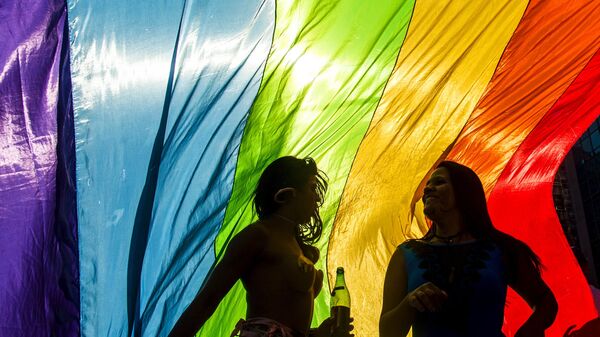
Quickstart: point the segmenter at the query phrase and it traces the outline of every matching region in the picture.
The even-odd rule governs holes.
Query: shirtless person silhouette
[[[323,271],[315,269],[314,264],[319,260],[319,250],[312,245],[320,238],[323,226],[318,210],[322,204],[327,185],[323,172],[319,171],[313,159],[309,158],[301,159],[289,156],[277,159],[268,166],[261,176],[254,197],[254,204],[259,220],[245,228],[232,239],[221,262],[219,262],[203,287],[178,321],[169,336],[174,337],[189,337],[194,335],[212,314],[220,302],[237,280],[241,279],[247,294],[247,317],[238,323],[232,336],[251,337],[279,337],[330,336],[332,323],[328,318],[316,329],[310,329],[314,299],[320,291],[323,283]]]

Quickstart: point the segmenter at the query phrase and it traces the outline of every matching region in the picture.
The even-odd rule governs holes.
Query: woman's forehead
[[[435,169],[432,174],[430,178],[438,177],[449,178],[449,172],[446,168],[442,167],[438,167],[440,168]]]

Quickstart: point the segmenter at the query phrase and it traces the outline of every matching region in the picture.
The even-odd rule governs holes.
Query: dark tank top
[[[482,240],[451,244],[441,243],[431,243],[419,240],[409,240],[399,246],[403,253],[407,275],[407,289],[408,293],[427,282],[431,282],[443,290],[449,295],[441,311],[433,313],[417,313],[416,319],[412,327],[414,337],[503,337],[502,328],[507,287],[506,269],[499,247],[491,241]]]

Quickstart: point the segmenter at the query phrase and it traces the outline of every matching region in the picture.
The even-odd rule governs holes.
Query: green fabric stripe
[[[311,156],[329,177],[330,186],[321,214],[325,226],[322,238],[317,246],[322,252],[317,268],[325,270],[328,240],[334,218],[352,162],[381,96],[406,34],[414,5],[414,0],[369,2],[361,0],[327,1],[277,1],[275,35],[260,91],[250,113],[241,145],[231,200],[227,209],[223,226],[216,240],[215,249],[219,261],[229,239],[247,225],[256,220],[251,204],[252,194],[260,174],[271,161],[283,155]],[[200,332],[199,336],[228,336],[238,319],[246,316],[245,293],[239,281]],[[329,316],[329,289],[326,282],[316,301],[312,325],[316,325]]]

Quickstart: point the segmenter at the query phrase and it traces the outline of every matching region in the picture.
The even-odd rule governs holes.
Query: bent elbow
[[[553,293],[551,291],[548,295],[548,303],[550,320],[549,325],[553,323],[557,315],[558,311],[558,303]]]
[[[550,290],[538,302],[535,306],[535,311],[539,317],[539,321],[543,326],[545,330],[552,325],[557,315],[558,311],[558,303],[554,295]]]

